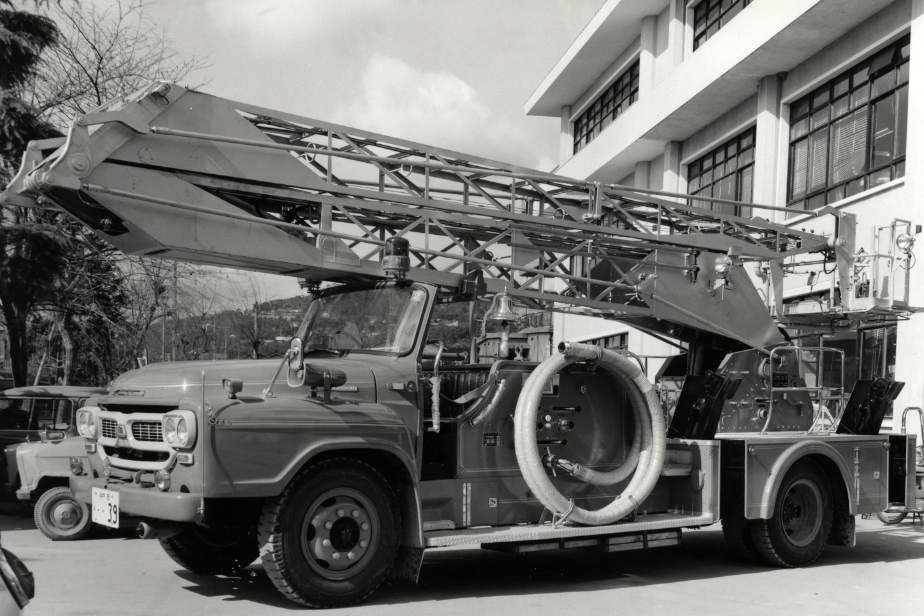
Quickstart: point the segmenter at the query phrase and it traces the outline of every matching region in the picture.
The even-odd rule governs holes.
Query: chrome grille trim
[[[115,419],[107,418],[101,418],[101,436],[105,438],[110,438],[114,439],[117,438],[117,427],[118,423]]]
[[[163,430],[161,422],[142,421],[135,421],[131,423],[131,432],[135,440],[151,442],[161,442],[163,439]]]
[[[162,438],[162,430],[161,421],[164,413],[148,413],[141,410],[130,413],[125,413],[101,410],[100,415],[99,455],[104,461],[108,461],[111,467],[133,472],[141,470],[151,472],[170,467],[175,463],[175,452]],[[158,452],[166,454],[167,459],[162,461],[142,460],[123,458],[117,453],[120,448],[153,453]],[[123,430],[123,436],[119,437],[119,430]],[[108,424],[105,432],[101,427]],[[158,431],[155,439],[154,429]],[[138,428],[134,427],[138,424],[143,424]],[[152,438],[147,440],[143,437]]]

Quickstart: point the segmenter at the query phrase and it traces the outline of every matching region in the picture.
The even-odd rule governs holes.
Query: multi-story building
[[[561,118],[559,174],[617,184],[777,206],[786,210],[759,213],[778,222],[820,232],[829,232],[834,217],[812,218],[805,213],[826,206],[856,214],[858,243],[868,243],[875,229],[898,217],[924,225],[924,80],[924,0],[609,0],[596,14],[526,102],[527,114]],[[824,345],[844,349],[848,386],[859,377],[892,376],[907,383],[895,406],[923,405],[924,390],[924,314],[908,320],[824,338]],[[556,325],[556,337],[587,338],[628,332],[629,348],[639,353],[661,354],[669,348],[621,325],[568,319]],[[830,278],[823,272],[808,272],[785,296],[805,300],[830,290]],[[910,303],[924,307],[924,267],[910,273]],[[701,206],[749,216],[749,207],[698,202]],[[918,241],[917,252],[924,251],[924,241]]]

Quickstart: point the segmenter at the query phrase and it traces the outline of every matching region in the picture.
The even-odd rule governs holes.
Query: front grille
[[[133,437],[138,441],[161,442],[163,439],[163,431],[161,422],[133,422],[131,427]]]
[[[103,448],[108,457],[130,461],[153,462],[166,462],[169,458],[170,454],[165,451],[146,451],[133,449],[129,448],[104,446]]]
[[[113,419],[105,418],[101,418],[101,433],[102,437],[109,438],[117,439],[117,421]]]

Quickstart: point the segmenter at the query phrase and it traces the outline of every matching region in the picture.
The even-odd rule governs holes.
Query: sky
[[[148,0],[147,16],[165,31],[170,44],[182,57],[199,56],[207,66],[188,77],[188,84],[223,97],[536,168],[550,169],[557,159],[558,119],[527,117],[523,110],[525,101],[605,0]],[[259,282],[268,298],[285,297],[300,293],[295,280],[263,276]]]

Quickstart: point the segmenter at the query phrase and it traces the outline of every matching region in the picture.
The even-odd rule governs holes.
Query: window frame
[[[720,143],[687,163],[686,168],[687,193],[692,196],[699,195],[706,197],[726,198],[713,194],[719,183],[730,178],[734,178],[734,196],[730,199],[749,202],[753,200],[753,186],[756,146],[756,125],[752,125]],[[715,203],[692,198],[688,201],[692,205],[714,211],[746,217],[750,215],[750,208]],[[750,171],[750,194],[743,194],[742,176],[746,171]],[[722,165],[722,175],[716,177],[715,170]],[[733,156],[735,160],[733,168],[729,164]],[[703,181],[708,172],[708,181]],[[732,211],[722,211],[733,207]]]
[[[573,154],[577,154],[599,135],[604,129],[639,99],[639,80],[640,58],[636,56],[574,119],[572,125],[572,132]]]
[[[910,79],[910,34],[904,34],[879,50],[866,56],[789,103],[789,131],[787,143],[786,205],[794,211],[790,216],[848,198],[904,176],[907,145],[907,96]],[[862,168],[844,179],[834,181],[834,157],[835,127],[862,113],[865,117],[862,153]],[[892,100],[892,115],[890,159],[877,163],[876,137],[876,123],[881,103]],[[814,157],[820,155],[812,146],[819,143],[824,145],[824,176],[821,185],[812,185],[812,171],[817,168]],[[796,150],[804,144],[805,163],[801,174],[796,175]],[[848,158],[857,156],[859,149],[849,150]],[[800,191],[796,190],[799,179],[804,183]],[[858,142],[858,130],[850,137]],[[891,84],[883,81],[891,77]],[[898,108],[903,99],[904,107]]]
[[[692,48],[694,52],[726,25],[743,10],[749,6],[754,0],[701,0],[690,7],[692,14]]]

